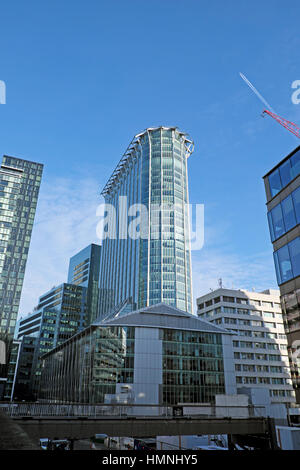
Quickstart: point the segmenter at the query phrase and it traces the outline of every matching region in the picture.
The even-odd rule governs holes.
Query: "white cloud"
[[[99,220],[96,216],[96,207],[100,203],[99,190],[99,181],[93,178],[77,179],[56,178],[47,182],[42,183],[27,264],[19,312],[23,316],[32,310],[37,303],[38,297],[54,286],[67,281],[69,258],[90,243],[100,243],[96,235],[96,226]]]
[[[98,179],[90,177],[79,179],[56,178],[42,184],[26,270],[19,313],[23,316],[30,312],[37,303],[39,296],[46,292],[54,286],[67,281],[67,275],[69,258],[90,243],[100,243],[96,233],[96,228],[100,218],[96,216],[96,209],[101,200],[99,194],[100,185]],[[245,256],[229,253],[224,245],[217,248],[220,238],[224,241],[230,224],[218,224],[222,226],[206,226],[205,239],[205,248],[192,254],[194,306],[197,297],[218,287],[218,279],[222,278],[224,287],[245,288],[251,290],[254,286],[257,291],[269,288],[277,288],[272,252],[262,253],[257,253],[252,256]]]
[[[255,253],[251,256],[240,256],[236,254],[226,254],[222,253],[216,249],[211,248],[200,251],[202,252],[192,254],[193,285],[194,303],[195,308],[196,298],[207,293],[212,289],[219,288],[218,279],[222,278],[223,287],[227,288],[242,289],[261,291],[269,288],[278,289],[273,261],[272,252]]]

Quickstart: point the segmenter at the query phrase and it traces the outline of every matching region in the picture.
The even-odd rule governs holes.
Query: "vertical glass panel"
[[[282,209],[285,227],[286,231],[290,230],[290,229],[296,225],[296,221],[294,208],[291,194],[281,202]]]
[[[291,168],[291,173],[292,179],[296,177],[296,176],[300,174],[300,151],[298,151],[290,158],[291,164],[292,170]]]
[[[286,245],[277,251],[279,268],[280,270],[280,275],[281,281],[282,283],[287,281],[293,277],[293,275],[288,246]]]
[[[300,239],[299,237],[289,243],[289,249],[293,272],[294,277],[299,276],[300,274]]]
[[[291,174],[291,165],[290,160],[288,160],[282,164],[279,168],[280,175],[282,184],[282,187],[286,186],[291,180],[292,179]]]
[[[285,229],[284,224],[282,211],[281,206],[279,203],[278,205],[274,207],[271,211],[272,220],[273,224],[273,227],[275,238],[278,238],[285,233]]]
[[[271,195],[273,198],[281,189],[281,182],[279,172],[277,168],[275,171],[270,174],[268,178],[269,182],[270,189]]]
[[[275,239],[275,237],[273,227],[272,217],[271,212],[268,212],[267,215],[268,217],[269,229],[272,243]]]
[[[292,196],[294,204],[296,216],[297,223],[300,223],[300,187],[293,191]]]

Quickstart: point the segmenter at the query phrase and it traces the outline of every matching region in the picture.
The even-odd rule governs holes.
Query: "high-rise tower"
[[[42,174],[43,165],[14,157],[4,156],[0,170],[0,335],[6,335],[12,338],[14,334],[24,276],[36,208]]]
[[[186,134],[173,127],[158,127],[147,129],[134,137],[122,158],[102,191],[106,205],[107,222],[102,247],[100,275],[100,293],[99,312],[100,318],[127,301],[132,302],[133,308],[140,308],[163,302],[189,312],[192,311],[191,269],[190,248],[190,231],[187,205],[189,201],[188,192],[187,159],[193,151],[193,143]]]
[[[42,164],[4,155],[0,170],[0,343],[5,346],[5,360],[0,362],[0,397],[1,399],[7,376],[7,369],[12,349],[13,341],[26,265],[39,191],[43,168]]]

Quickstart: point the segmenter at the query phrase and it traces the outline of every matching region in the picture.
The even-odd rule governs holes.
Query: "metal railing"
[[[218,406],[207,404],[192,404],[168,406],[163,405],[141,404],[68,404],[46,403],[15,403],[0,403],[0,409],[6,414],[11,417],[44,418],[56,417],[61,418],[88,418],[92,419],[105,418],[125,418],[132,417],[167,418],[171,419],[182,418],[222,418],[245,418],[266,417],[266,408],[263,406],[256,406],[222,405]]]

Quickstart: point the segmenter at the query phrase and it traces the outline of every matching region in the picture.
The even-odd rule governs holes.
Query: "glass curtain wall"
[[[192,311],[190,243],[190,231],[187,205],[188,201],[187,158],[191,152],[186,136],[175,128],[162,128],[149,129],[137,136],[126,158],[126,163],[111,179],[103,191],[106,204],[111,204],[116,212],[107,216],[110,228],[114,227],[115,239],[107,238],[103,240],[100,280],[100,292],[99,313],[100,317],[124,302],[127,298],[131,298],[136,309],[163,302],[189,312]],[[136,240],[128,235],[127,228],[133,220],[133,215],[140,216],[140,235]],[[142,203],[142,214],[132,212],[132,204]],[[127,200],[122,199],[126,196]]]

